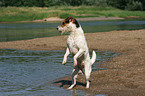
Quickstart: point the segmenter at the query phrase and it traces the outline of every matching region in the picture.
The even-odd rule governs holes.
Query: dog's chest
[[[78,52],[79,48],[77,44],[77,38],[69,37],[67,40],[67,45],[70,50],[70,51],[72,54],[76,54]]]

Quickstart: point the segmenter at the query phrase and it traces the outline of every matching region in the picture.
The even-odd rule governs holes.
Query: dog
[[[81,73],[85,74],[86,82],[86,88],[89,88],[90,82],[90,75],[92,70],[92,66],[96,59],[96,55],[95,51],[93,51],[92,56],[92,57],[90,60],[89,51],[85,37],[83,30],[81,26],[77,20],[75,18],[71,17],[67,17],[62,23],[61,25],[57,27],[57,30],[62,34],[68,32],[66,33],[70,33],[69,34],[67,41],[67,45],[66,52],[63,59],[62,64],[65,65],[67,61],[67,56],[70,54],[72,54],[74,62],[74,68],[72,74],[72,85],[67,89],[72,89],[76,84],[76,79],[78,75],[79,72],[83,72]]]

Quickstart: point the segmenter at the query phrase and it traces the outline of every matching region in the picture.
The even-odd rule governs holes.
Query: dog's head
[[[57,30],[63,34],[65,32],[71,32],[75,30],[75,29],[80,27],[80,25],[76,19],[72,17],[67,17],[62,23],[61,25],[57,27]]]

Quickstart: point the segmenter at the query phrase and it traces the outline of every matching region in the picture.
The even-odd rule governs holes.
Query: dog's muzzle
[[[57,28],[58,32],[59,30],[59,25]]]
[[[63,32],[63,28],[59,26],[58,25],[57,29],[62,35]]]

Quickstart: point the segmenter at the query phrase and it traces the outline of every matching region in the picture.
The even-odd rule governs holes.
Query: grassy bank
[[[135,17],[144,18],[145,16],[145,12],[143,11],[132,11],[122,10],[110,7],[105,8],[101,8],[93,6],[81,6],[77,7],[67,6],[57,6],[53,7],[46,8],[34,7],[14,7],[0,8],[0,22],[5,22],[22,21],[28,21],[37,20],[41,20],[45,18],[54,17],[66,18],[68,16],[72,16],[76,18],[91,17],[98,17],[102,16],[109,17],[124,17],[122,18],[131,17]]]

